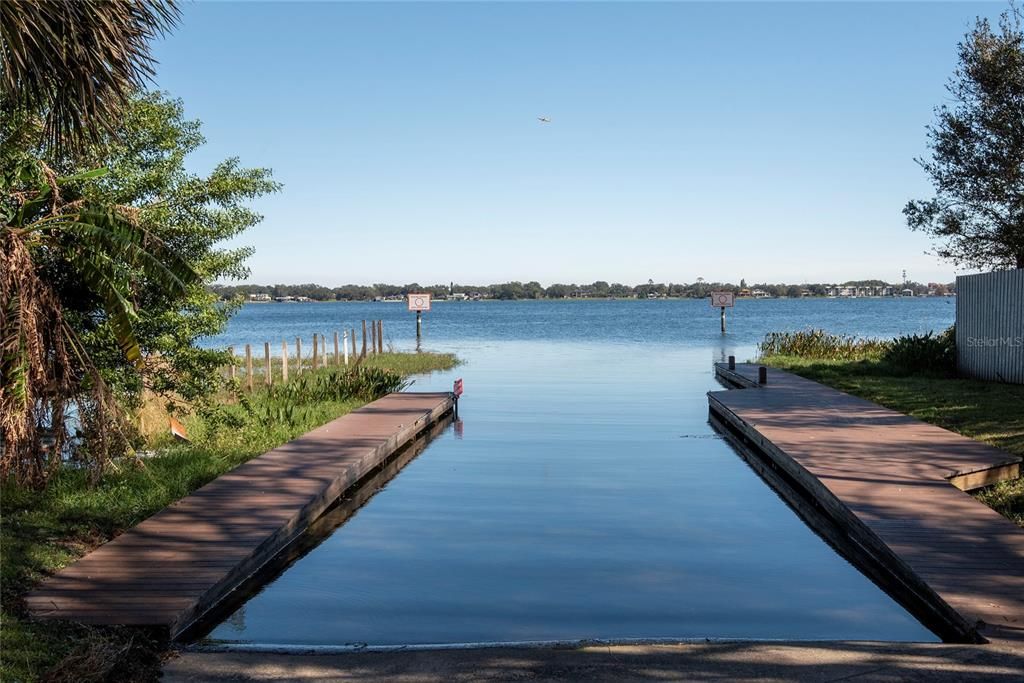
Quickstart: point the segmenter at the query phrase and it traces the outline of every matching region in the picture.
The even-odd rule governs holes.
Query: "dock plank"
[[[37,618],[54,618],[101,624],[131,624],[165,628],[171,637],[178,635],[291,542],[335,500],[360,479],[453,408],[453,397],[447,393],[393,393],[244,463],[100,547],[48,579],[25,599],[31,614]]]
[[[878,560],[901,566],[894,568],[907,583],[921,582],[984,637],[1024,642],[1024,530],[953,485],[967,473],[993,471],[1001,478],[1019,475],[1020,459],[998,449],[780,370],[769,369],[767,385],[757,386],[757,365],[739,364],[733,372],[718,364],[715,372],[729,384],[745,389],[708,392],[711,414],[736,430],[733,440],[761,450],[839,518],[845,518],[858,542],[879,541],[895,555]]]

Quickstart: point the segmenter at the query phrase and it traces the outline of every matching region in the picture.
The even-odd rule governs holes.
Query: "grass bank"
[[[959,378],[939,373],[911,373],[876,354],[866,358],[825,359],[770,353],[761,358],[761,362],[802,376],[975,439],[986,442],[1013,454],[1024,456],[1024,386],[1020,386]],[[977,498],[1024,528],[1024,477],[978,491],[974,494]]]
[[[185,418],[191,443],[174,442],[162,434],[150,444],[156,454],[139,462],[123,463],[94,487],[89,487],[83,472],[72,469],[60,472],[45,491],[33,492],[5,483],[0,492],[0,681],[62,680],[155,680],[159,673],[162,644],[140,629],[91,627],[57,622],[35,622],[28,620],[22,598],[39,580],[241,463],[363,405],[411,375],[452,368],[458,363],[454,355],[428,353],[412,354],[391,353],[369,357],[363,364],[366,376],[340,391],[328,376],[332,369],[304,373],[290,381],[291,391],[260,389],[203,416]]]

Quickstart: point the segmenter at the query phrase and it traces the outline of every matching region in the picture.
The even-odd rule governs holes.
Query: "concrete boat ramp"
[[[711,422],[730,439],[749,463],[826,540],[947,642],[1010,641],[1024,646],[1024,531],[964,491],[1020,475],[1020,459],[1000,450],[786,372],[768,369],[766,382],[760,385],[757,365],[715,365],[716,376],[732,389],[708,393]]]
[[[453,409],[455,400],[450,393],[398,393],[389,395],[253,459],[227,473],[97,549],[50,578],[26,597],[29,610],[35,618],[55,618],[87,623],[134,625],[158,628],[174,639],[290,544],[341,495]]]

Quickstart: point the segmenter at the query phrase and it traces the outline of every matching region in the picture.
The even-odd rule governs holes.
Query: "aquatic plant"
[[[891,343],[885,340],[860,338],[853,336],[831,334],[819,329],[810,329],[805,331],[768,333],[758,346],[760,356],[773,356],[777,355],[826,360],[851,360],[878,359],[886,350]]]

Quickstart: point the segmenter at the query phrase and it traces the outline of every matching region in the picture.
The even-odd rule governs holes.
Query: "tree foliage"
[[[198,122],[185,120],[181,102],[159,94],[135,95],[125,107],[119,132],[60,155],[38,145],[41,119],[28,113],[1,122],[0,207],[4,221],[0,233],[0,340],[3,356],[0,414],[4,435],[3,473],[32,484],[42,484],[66,454],[64,415],[71,411],[83,436],[77,455],[99,473],[108,459],[126,451],[133,441],[124,416],[147,387],[176,401],[198,401],[217,387],[224,354],[196,347],[196,338],[221,332],[233,307],[207,291],[206,285],[216,279],[245,276],[246,249],[225,249],[220,244],[261,220],[246,201],[277,189],[269,170],[242,168],[237,159],[227,159],[203,177],[185,170],[185,157],[204,143]],[[56,443],[49,449],[39,447],[46,435]]]
[[[911,228],[929,233],[940,242],[936,253],[956,263],[976,268],[1024,267],[1024,36],[1019,9],[1011,7],[1000,18],[995,31],[987,19],[978,19],[974,28],[959,45],[959,67],[946,87],[954,103],[936,108],[936,123],[927,129],[932,158],[917,160],[935,186],[934,198],[909,202],[903,211]]]
[[[71,146],[118,130],[121,113],[135,90],[140,89],[153,73],[154,61],[150,53],[149,41],[171,29],[178,20],[179,12],[173,0],[3,0],[0,4],[0,100],[3,114],[7,116],[18,110],[44,113],[46,139],[52,148]]]
[[[179,296],[168,297],[158,283],[138,277],[133,299],[144,314],[137,320],[136,331],[144,352],[144,370],[140,375],[116,351],[108,326],[89,327],[88,311],[78,317],[93,353],[102,355],[110,381],[136,396],[144,387],[175,401],[193,402],[201,399],[218,387],[218,369],[225,364],[224,353],[199,347],[196,340],[221,333],[236,305],[233,301],[222,303],[205,286],[217,280],[245,278],[248,274],[245,262],[252,249],[224,247],[225,241],[235,238],[262,220],[262,216],[248,205],[253,199],[280,190],[269,169],[244,167],[236,157],[219,162],[209,173],[201,176],[186,169],[186,158],[205,144],[198,121],[186,119],[182,102],[160,92],[134,96],[125,109],[119,133],[107,137],[84,152],[86,166],[106,166],[111,171],[89,188],[93,199],[137,207],[140,222],[178,254],[196,271],[198,278]],[[83,162],[73,158],[66,162],[74,166]]]
[[[61,177],[43,161],[11,144],[20,132],[4,137],[0,168],[0,214],[4,218],[0,233],[0,423],[3,450],[0,456],[0,478],[13,477],[23,484],[41,485],[63,460],[68,433],[65,420],[69,414],[88,441],[75,455],[99,472],[109,456],[129,445],[115,397],[102,377],[68,312],[69,293],[80,302],[90,301],[90,316],[108,329],[111,341],[128,363],[141,363],[142,353],[133,327],[138,313],[132,301],[134,277],[143,277],[171,297],[180,296],[199,279],[187,263],[157,236],[145,228],[133,207],[91,200],[82,190],[106,172],[101,168]]]

